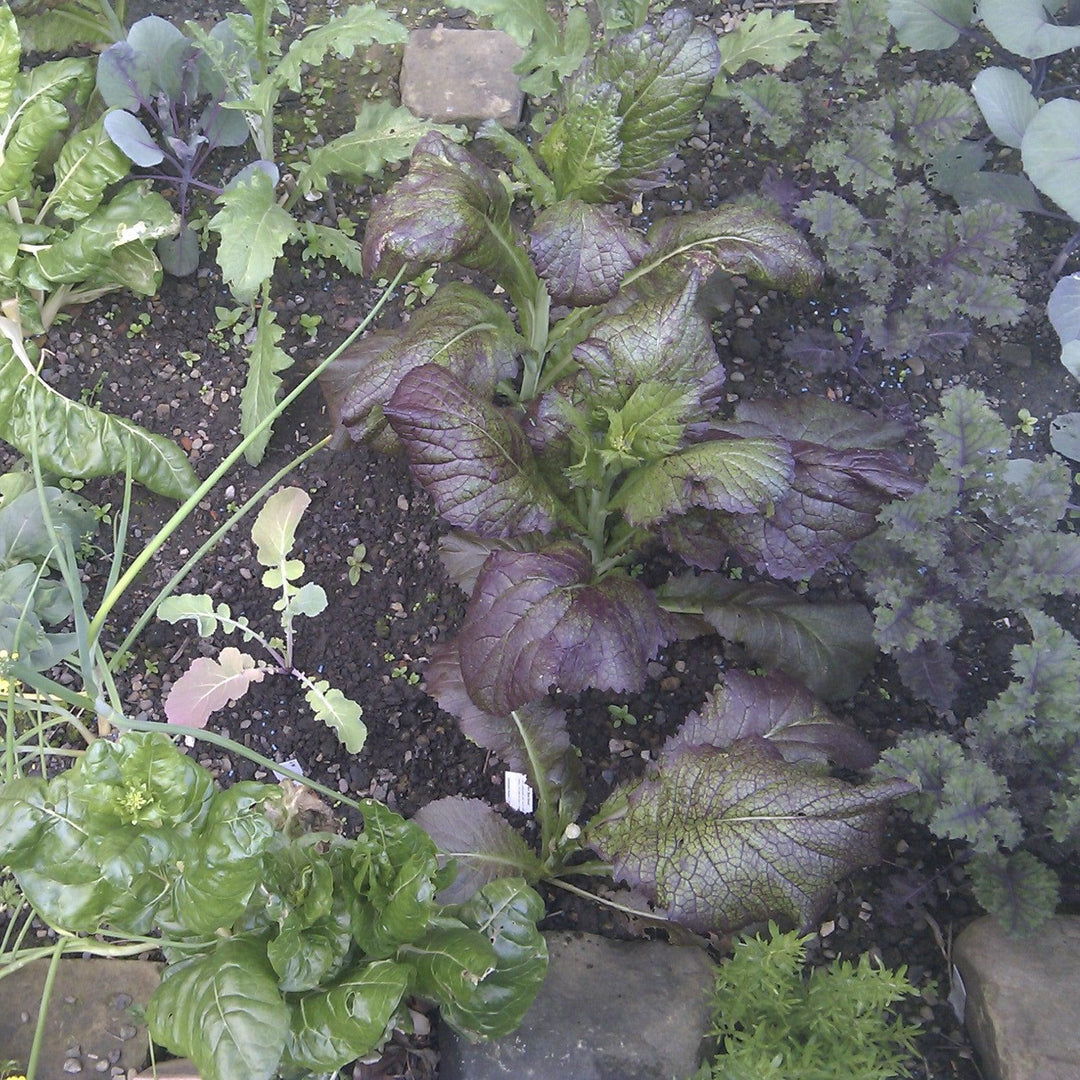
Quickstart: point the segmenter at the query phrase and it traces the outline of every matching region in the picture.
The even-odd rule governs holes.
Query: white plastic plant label
[[[292,770],[301,775],[305,775],[303,768],[296,758],[291,758],[280,764],[284,767]],[[280,781],[286,778],[288,774],[274,770],[275,777]]]
[[[534,794],[525,774],[509,771],[505,773],[504,782],[505,800],[511,809],[524,813],[532,814],[534,807]]]

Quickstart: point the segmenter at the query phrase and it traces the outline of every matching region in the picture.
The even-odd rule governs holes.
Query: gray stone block
[[[656,942],[621,942],[585,934],[547,933],[551,961],[545,983],[519,1030],[502,1040],[472,1045],[442,1024],[440,1030],[440,1080],[668,1080],[689,1075],[697,1068],[709,1019],[709,1001],[715,978],[715,967],[702,950]]]
[[[404,51],[400,81],[402,102],[416,115],[441,122],[456,123],[494,119],[508,128],[519,123],[524,97],[513,67],[521,59],[522,51],[509,36],[501,31],[458,30],[440,28],[412,30]]]
[[[993,918],[985,917],[968,926],[955,942],[953,956],[966,990],[965,1022],[989,1080],[1078,1080],[1080,1076],[1080,916],[1056,916],[1032,935],[1022,938],[1011,938]]]
[[[149,1059],[149,1046],[145,1024],[139,1019],[159,981],[163,964],[133,960],[99,958],[61,960],[48,1006],[45,1039],[36,1074],[37,1080],[70,1080],[74,1077],[109,1076],[142,1067]],[[49,962],[41,959],[0,981],[0,1059],[14,1059],[22,1067],[27,1065]]]

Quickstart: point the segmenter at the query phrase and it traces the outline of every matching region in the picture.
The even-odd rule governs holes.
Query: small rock
[[[81,1073],[84,1069],[78,1058],[67,1058],[63,1062],[62,1069],[64,1073],[73,1074]]]

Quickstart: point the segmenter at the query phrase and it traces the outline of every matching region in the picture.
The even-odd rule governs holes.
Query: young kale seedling
[[[361,706],[330,686],[329,681],[312,678],[294,666],[295,619],[300,616],[314,618],[324,611],[328,603],[325,591],[316,583],[297,584],[305,569],[303,561],[290,557],[298,524],[311,498],[300,488],[288,487],[269,497],[251,529],[258,563],[265,568],[261,581],[264,587],[279,595],[273,606],[280,619],[282,639],[270,639],[251,629],[246,618],[234,617],[229,607],[206,594],[181,594],[165,599],[158,610],[158,617],[173,624],[183,619],[193,620],[201,637],[238,632],[244,643],[255,640],[273,662],[260,661],[231,645],[222,649],[216,658],[196,658],[186,672],[175,682],[164,706],[169,722],[200,728],[204,727],[213,713],[240,699],[254,682],[261,682],[267,674],[287,674],[298,680],[305,691],[305,700],[316,718],[330,726],[351,753],[359,752],[366,738]]]

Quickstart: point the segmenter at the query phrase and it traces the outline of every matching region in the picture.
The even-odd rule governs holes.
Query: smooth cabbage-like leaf
[[[503,307],[470,286],[454,281],[442,286],[429,304],[414,314],[402,329],[377,332],[363,338],[331,363],[319,379],[338,446],[344,443],[343,427],[354,441],[371,442],[377,449],[390,450],[399,445],[392,429],[388,429],[382,409],[408,371],[428,363],[442,364],[481,396],[492,396],[498,381],[515,377],[518,367],[516,357],[523,344]]]
[[[530,250],[535,267],[554,302],[575,306],[586,306],[605,303],[616,295],[624,275],[641,261],[647,250],[645,239],[638,231],[623,223],[609,207],[591,205],[578,199],[565,199],[545,210],[536,218],[530,231]]]
[[[659,608],[651,592],[638,582],[617,572],[594,582],[589,554],[575,543],[562,542],[537,552],[494,552],[480,573],[458,640],[463,678],[470,698],[486,712],[504,715],[545,696],[551,686],[573,694],[590,687],[620,691],[639,689],[645,682],[647,661],[678,633],[675,621]]]
[[[520,426],[505,417],[496,406],[481,398],[444,367],[430,364],[410,370],[382,410],[404,446],[415,479],[433,499],[439,513],[450,525],[484,535],[502,537],[521,532],[549,532],[561,514],[555,499],[542,479]]]
[[[1039,104],[1027,80],[1017,71],[1002,67],[991,67],[980,71],[973,81],[971,91],[989,128],[996,138],[1006,146],[1019,149],[1027,126],[1039,110]]]
[[[542,872],[542,863],[513,827],[488,804],[478,799],[450,796],[428,803],[411,818],[424,829],[440,849],[442,861],[453,860],[457,873],[452,884],[441,890],[436,897],[440,903],[449,904],[464,902],[485,885],[496,878],[520,876],[533,881],[538,880]]]
[[[1058,98],[1043,105],[1027,125],[1021,143],[1021,153],[1025,172],[1039,190],[1053,200],[1076,221],[1080,221],[1080,190],[1075,179],[1077,157],[1080,153],[1080,101],[1064,98]],[[1080,34],[1080,27],[1073,28]]]
[[[742,738],[765,738],[791,763],[832,761],[843,767],[857,769],[868,768],[877,757],[873,747],[850,725],[839,721],[799,682],[779,674],[757,676],[738,670],[727,670],[722,680],[707,697],[700,711],[692,712],[680,728],[663,746],[665,756],[680,747],[709,746],[725,749]]]
[[[968,0],[888,0],[888,19],[896,30],[898,42],[903,45],[914,50],[935,50],[947,48],[955,43],[974,18],[974,5]]]
[[[860,787],[792,765],[756,740],[736,743],[726,750],[682,747],[663,757],[654,776],[619,790],[606,802],[587,831],[588,844],[612,862],[615,878],[642,889],[667,916],[697,931],[735,929],[753,921],[782,917],[807,927],[831,896],[834,882],[858,867],[878,861],[886,811],[891,801],[912,789],[905,781],[883,781]]]
[[[1080,273],[1075,273],[1059,280],[1053,289],[1047,308],[1047,315],[1061,342],[1062,348],[1061,360],[1065,367],[1074,378],[1080,379]]]
[[[1031,60],[1047,57],[1080,46],[1080,27],[1055,24],[1047,14],[1061,5],[1047,4],[1040,0],[979,0],[978,13],[986,27],[1003,47],[1013,53]]]

